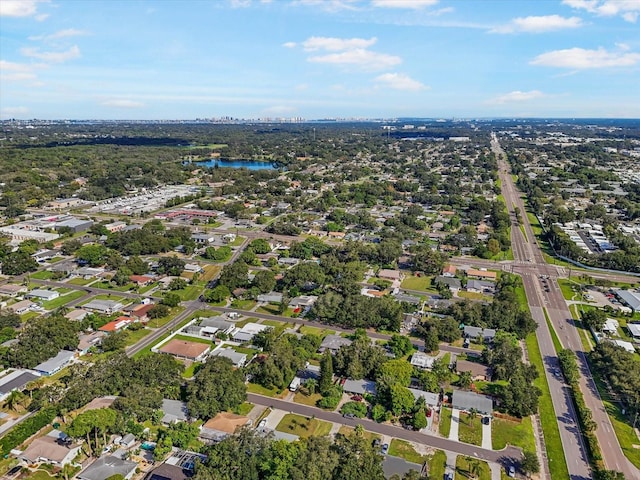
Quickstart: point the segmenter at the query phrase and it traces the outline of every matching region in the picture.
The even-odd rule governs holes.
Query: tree
[[[237,261],[232,264],[224,266],[219,277],[219,285],[225,285],[231,292],[237,288],[248,286],[248,268],[247,264],[241,261]]]
[[[462,372],[459,376],[458,385],[461,389],[465,389],[465,390],[470,388],[473,381],[471,372],[469,371],[464,371],[466,372]]]
[[[88,244],[90,245],[85,245],[78,249],[75,253],[77,259],[87,263],[91,267],[97,267],[103,265],[105,262],[109,252],[108,248],[103,245],[99,244]]]
[[[5,275],[21,275],[25,273],[37,270],[38,264],[35,259],[28,254],[23,252],[16,251],[6,255],[2,261],[2,273]]]
[[[523,459],[521,463],[521,469],[528,477],[532,474],[538,473],[540,469],[540,464],[536,452],[532,451],[528,451],[524,450]]]
[[[389,347],[396,357],[401,357],[406,355],[413,351],[414,348],[410,338],[404,335],[393,334],[387,345]]]
[[[181,290],[187,287],[187,281],[182,278],[179,277],[172,279],[168,286],[168,289],[172,291],[177,290]]]
[[[206,301],[212,303],[218,303],[226,300],[231,294],[229,288],[225,285],[218,285],[213,289],[209,289],[204,292],[203,296]]]
[[[125,264],[132,273],[136,275],[143,275],[149,272],[149,264],[143,260],[138,256],[131,256],[126,262]]]
[[[392,378],[397,383],[408,388],[411,382],[411,378],[413,374],[413,366],[405,360],[395,359],[383,363],[380,368],[378,374],[378,378]]]
[[[167,305],[159,304],[155,304],[148,312],[148,317],[151,319],[157,319],[165,317],[169,315],[170,311],[169,307]]]
[[[181,296],[175,293],[166,293],[161,301],[162,304],[167,306],[170,307],[175,307],[179,305],[181,301]]]
[[[320,362],[320,377],[318,383],[319,390],[322,395],[326,395],[330,390],[333,385],[333,358],[331,352],[328,350],[326,350]]]
[[[604,310],[597,309],[594,309],[586,311],[581,312],[581,319],[585,324],[589,328],[596,332],[600,332],[602,329],[607,319],[606,311],[605,313]]]
[[[25,395],[21,391],[17,390],[12,390],[4,401],[5,406],[11,410],[16,410],[16,406],[21,404],[25,400]]]
[[[158,261],[158,272],[163,273],[170,276],[179,276],[183,272],[186,262],[174,255],[173,256],[161,257]]]
[[[412,424],[415,430],[420,430],[427,427],[428,423],[428,422],[424,409],[420,409],[415,413],[413,417]]]
[[[126,346],[128,334],[125,330],[120,331],[112,333],[102,340],[102,351],[109,352],[119,350],[123,350]]]
[[[261,270],[256,273],[253,281],[253,285],[262,293],[267,293],[272,291],[276,285],[275,275],[272,271],[268,270]]]
[[[335,470],[332,478],[335,480],[382,480],[385,478],[382,468],[381,457],[378,451],[374,449],[368,438],[364,436],[362,429],[356,429],[351,435],[345,435],[338,433],[335,438],[333,448],[338,454],[340,461]]]
[[[332,474],[340,461],[338,454],[333,447],[331,440],[327,437],[322,437],[312,436],[307,439],[300,439],[301,447],[295,463],[292,467],[290,471],[291,480],[325,480],[334,478]]]
[[[198,370],[193,381],[187,386],[187,401],[189,413],[192,417],[207,420],[215,416],[219,411],[232,410],[238,406],[246,400],[246,388],[244,376],[242,371],[234,369],[232,363],[229,359],[221,357],[208,358],[206,363]]]

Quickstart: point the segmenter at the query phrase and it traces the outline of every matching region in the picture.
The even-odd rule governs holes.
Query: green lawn
[[[403,280],[401,284],[401,288],[411,290],[437,292],[434,288],[431,283],[431,277],[427,276],[408,276]]]
[[[311,436],[321,436],[328,435],[332,427],[331,423],[323,421],[313,418],[309,418],[294,414],[286,414],[276,428],[276,430],[298,436],[303,438],[307,438]]]
[[[322,394],[316,393],[311,395],[307,395],[301,392],[297,392],[294,396],[294,402],[297,403],[315,407],[318,401],[322,398]]]
[[[246,416],[253,408],[254,406],[255,405],[249,402],[244,402],[236,408],[233,412],[234,413],[238,415]]]
[[[68,281],[67,283],[75,285],[79,285],[82,286],[87,285],[95,281],[95,279],[93,278],[86,279],[81,277],[77,277]]]
[[[421,464],[428,460],[428,456],[419,454],[412,445],[408,442],[404,440],[393,438],[391,441],[389,448],[389,455],[395,456],[403,458],[409,462]]]
[[[213,345],[211,341],[207,339],[194,337],[185,335],[175,335],[173,338],[184,341],[187,341],[196,343],[200,343],[209,345]]]
[[[508,445],[511,445],[519,447],[526,451],[535,451],[535,441],[531,419],[530,417],[525,417],[519,422],[494,417],[492,420],[491,431],[492,429],[492,446],[494,450],[501,450]]]
[[[321,337],[325,337],[327,335],[331,334],[335,334],[335,331],[327,329],[323,329],[321,328],[304,325],[297,330],[304,335],[316,335]]]
[[[43,302],[43,308],[49,310],[53,310],[84,296],[87,293],[83,291],[72,291],[72,292],[61,296],[57,298],[50,301]]]
[[[171,293],[175,293],[179,295],[182,301],[187,301],[194,300],[198,298],[202,291],[202,287],[195,285],[189,285],[182,289],[171,291]]]
[[[448,437],[450,431],[452,410],[450,408],[442,407],[440,416],[439,425],[439,433],[445,437]]]
[[[272,397],[279,397],[280,391],[275,387],[271,389],[268,389],[258,384],[252,383],[247,383],[247,392]]]
[[[256,313],[261,313],[279,316],[286,317],[290,318],[293,314],[293,309],[287,308],[284,313],[280,313],[280,305],[274,305],[270,304],[268,305],[261,306],[256,309]]]
[[[429,479],[433,479],[438,480],[443,479],[446,467],[446,455],[444,451],[438,450],[430,457],[429,464]]]
[[[549,467],[552,478],[569,478],[569,476],[555,413],[551,399],[549,388],[545,375],[540,375],[533,381],[534,385],[541,389],[542,393],[539,402],[539,411],[549,463]],[[535,334],[530,334],[526,339],[527,350],[530,362],[537,367],[539,373],[545,370]]]
[[[551,335],[553,344],[556,351],[556,352],[560,352],[563,348],[561,343],[558,337],[554,327],[551,322],[548,315],[547,310],[546,308],[543,308],[543,312],[545,316],[545,319]]]
[[[459,434],[459,441],[480,446],[482,445],[482,432],[481,415],[477,415],[473,418],[465,412],[460,413]]]
[[[133,345],[152,332],[148,328],[143,328],[138,330],[127,330],[127,334],[126,345],[128,346]]]
[[[30,277],[34,279],[44,280],[48,280],[52,278],[53,276],[53,272],[45,270],[37,272],[30,274]]]
[[[491,480],[491,472],[488,464],[484,461],[468,457],[459,454],[456,461],[456,467],[455,480],[467,480],[474,477],[471,474],[473,470],[472,465],[475,463],[478,467],[476,479],[481,480]],[[569,477],[560,477],[564,479]]]
[[[236,299],[231,302],[231,307],[240,310],[249,311],[251,310],[256,306],[257,302],[253,300],[242,300]]]
[[[199,362],[193,362],[192,364],[187,367],[184,371],[182,375],[183,378],[192,378],[201,365],[201,363]]]
[[[624,454],[637,468],[640,468],[640,449],[632,447],[634,445],[638,445],[640,442],[632,427],[622,414],[620,408],[616,405],[608,401],[603,401],[607,412],[612,423],[617,437]]]

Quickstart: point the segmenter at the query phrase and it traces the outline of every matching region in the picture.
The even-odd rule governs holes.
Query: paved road
[[[522,457],[521,451],[514,447],[508,447],[500,451],[487,450],[477,446],[453,441],[440,437],[427,435],[417,431],[412,431],[386,424],[380,424],[368,419],[351,419],[342,417],[340,413],[330,412],[313,407],[255,394],[248,393],[248,401],[254,404],[271,407],[288,412],[354,427],[359,424],[363,426],[368,431],[431,446],[446,451],[478,458],[487,461],[507,465],[519,462]]]
[[[510,215],[516,206],[523,212],[522,216],[526,239],[517,223],[513,221],[511,231],[513,250],[516,263],[527,262],[536,268],[514,266],[514,270],[522,275],[523,283],[532,315],[538,324],[537,334],[539,346],[545,365],[545,373],[550,389],[568,468],[572,480],[592,478],[590,468],[568,389],[552,372],[558,365],[557,356],[552,340],[550,330],[545,318],[545,311],[563,346],[576,352],[581,373],[580,385],[587,405],[592,411],[594,420],[598,426],[597,435],[601,448],[605,465],[609,469],[623,472],[628,479],[640,479],[640,471],[631,464],[623,454],[596,388],[585,357],[578,330],[576,329],[564,298],[554,275],[547,282],[549,288],[546,292],[539,275],[548,275],[550,265],[546,264],[543,256],[525,212],[525,206],[516,188],[505,160],[499,160],[499,171],[503,193]],[[491,146],[499,159],[503,153],[494,134]]]

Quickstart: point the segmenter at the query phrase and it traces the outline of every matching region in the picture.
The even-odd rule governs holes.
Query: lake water
[[[217,165],[220,168],[246,168],[250,170],[260,170],[264,169],[273,170],[277,170],[278,166],[270,162],[266,162],[247,160],[235,160],[213,159],[212,160],[195,162],[199,166],[212,168]]]

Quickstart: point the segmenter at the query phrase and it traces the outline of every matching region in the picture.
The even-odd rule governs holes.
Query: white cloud
[[[0,111],[0,117],[5,118],[18,117],[22,117],[29,112],[28,108],[23,106],[18,106],[14,107],[3,107]]]
[[[377,42],[377,38],[373,37],[369,39],[357,38],[346,39],[331,37],[310,37],[302,43],[302,45],[306,51],[315,51],[319,50],[334,51],[340,51],[354,49],[363,49],[373,45]]]
[[[36,58],[49,63],[59,63],[76,58],[80,56],[79,46],[75,45],[65,51],[57,52],[42,52],[39,48],[27,47],[21,49],[21,52],[24,56]]]
[[[537,56],[529,64],[543,66],[578,69],[589,69],[633,66],[640,61],[640,53],[610,52],[602,48],[595,50],[591,50],[579,48],[574,48],[547,52]]]
[[[547,96],[542,92],[537,90],[527,91],[528,92],[520,91],[513,91],[509,93],[499,96],[493,99],[490,103],[501,104],[517,102],[524,102],[533,100],[541,98]]]
[[[387,73],[378,76],[373,80],[389,88],[407,91],[418,91],[428,89],[429,87],[414,79],[404,74],[398,73]]]
[[[578,28],[584,25],[582,19],[578,17],[564,17],[557,15],[550,15],[546,16],[532,16],[515,18],[507,24],[493,28],[489,33],[501,33],[501,34],[522,32],[535,33],[539,33],[564,29]]]
[[[0,60],[0,79],[4,81],[18,81],[35,80],[36,76],[33,71],[34,67],[33,65],[23,64]]]
[[[140,108],[145,106],[144,103],[137,101],[125,99],[112,99],[101,102],[102,106],[118,108],[128,108],[126,109],[135,108]]]
[[[308,60],[315,63],[324,63],[340,65],[351,65],[360,67],[366,70],[378,70],[390,68],[401,63],[402,59],[397,56],[374,52],[364,49],[354,49],[343,52],[311,57]]]
[[[291,4],[296,5],[300,5],[308,7],[319,7],[323,10],[330,12],[336,12],[344,10],[354,10],[358,9],[352,5],[358,0],[296,0]]]
[[[640,0],[563,0],[562,3],[576,9],[582,9],[599,16],[616,16],[620,15],[625,21],[635,23],[640,13]]]
[[[296,42],[287,42],[283,44],[284,47],[289,48],[294,48],[298,45],[297,44]]]
[[[251,6],[251,0],[231,0],[231,7],[234,8],[246,8],[250,6]]]
[[[42,2],[42,0],[2,0],[0,3],[0,16],[23,17],[33,16],[37,14],[37,4]]]
[[[440,0],[372,0],[372,4],[374,7],[393,8],[398,8],[419,9],[437,4]]]
[[[80,36],[87,35],[86,31],[71,28],[69,29],[61,30],[49,35],[30,36],[28,40],[37,41],[49,41],[72,37],[76,36]]]

